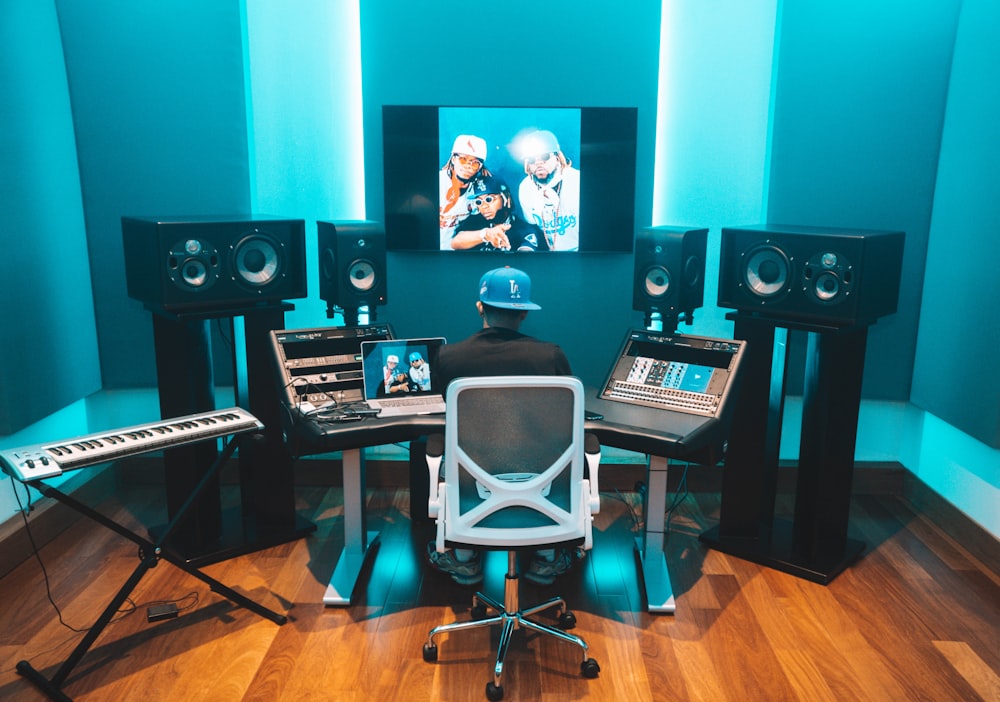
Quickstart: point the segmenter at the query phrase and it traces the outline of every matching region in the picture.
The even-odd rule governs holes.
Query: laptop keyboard
[[[407,398],[379,399],[379,405],[383,407],[404,407],[437,404],[441,401],[435,398],[417,397],[409,397]]]

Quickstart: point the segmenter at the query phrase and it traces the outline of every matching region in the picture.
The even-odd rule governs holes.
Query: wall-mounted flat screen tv
[[[632,252],[634,230],[637,127],[637,109],[616,107],[551,108],[507,107],[410,106],[388,105],[382,107],[386,247],[391,251],[422,251],[514,253]]]

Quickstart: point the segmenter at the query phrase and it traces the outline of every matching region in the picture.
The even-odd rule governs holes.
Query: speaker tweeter
[[[176,243],[169,251],[167,261],[167,273],[172,283],[181,290],[201,291],[207,290],[217,282],[221,275],[221,268],[217,250],[207,242],[197,239],[189,239]]]

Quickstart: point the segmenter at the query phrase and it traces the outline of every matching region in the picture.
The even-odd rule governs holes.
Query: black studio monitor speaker
[[[839,326],[865,325],[896,311],[901,277],[904,233],[898,232],[762,224],[754,226],[722,228],[718,306],[789,321]]]
[[[636,235],[634,253],[633,309],[647,313],[657,312],[666,317],[676,318],[679,313],[689,313],[703,305],[705,261],[708,230],[665,226],[641,228]]]
[[[305,297],[307,293],[304,220],[251,215],[245,216],[122,217],[122,227],[128,295],[152,308],[171,312],[236,308]]]
[[[376,221],[317,221],[320,275],[320,297],[331,306],[338,306],[346,310],[356,310],[363,305],[372,308],[387,303],[386,238],[384,226]]]

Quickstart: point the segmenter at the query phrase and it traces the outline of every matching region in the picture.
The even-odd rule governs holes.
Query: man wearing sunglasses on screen
[[[518,198],[525,220],[539,227],[547,243],[548,249],[554,251],[579,251],[580,172],[563,153],[554,134],[547,130],[538,130],[525,136],[519,147],[523,157],[525,177],[521,182],[518,191]]]
[[[539,228],[524,221],[515,214],[510,191],[506,184],[496,176],[487,176],[473,182],[468,196],[473,205],[473,213],[459,223],[451,240],[451,249],[458,250],[499,251],[529,251],[547,250],[547,246]]]

